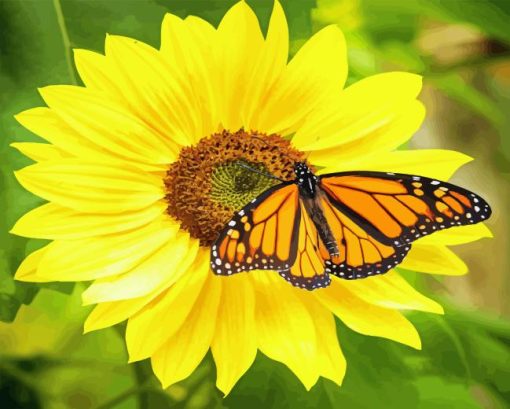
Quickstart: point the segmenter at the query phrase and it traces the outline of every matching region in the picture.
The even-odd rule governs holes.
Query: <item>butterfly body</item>
[[[362,171],[336,173],[317,176],[303,163],[295,163],[295,179],[272,187],[260,195],[234,215],[211,248],[211,268],[216,275],[228,275],[251,270],[275,270],[294,286],[311,290],[330,285],[330,274],[343,279],[358,279],[385,273],[400,263],[410,250],[413,241],[433,232],[455,226],[480,222],[490,216],[490,207],[480,196],[452,184],[414,175]]]
[[[294,170],[296,177],[295,183],[298,185],[300,194],[305,208],[316,228],[320,238],[325,245],[329,253],[333,257],[339,255],[338,245],[325,216],[323,207],[321,203],[324,195],[319,186],[319,178],[315,176],[305,163],[296,163]]]

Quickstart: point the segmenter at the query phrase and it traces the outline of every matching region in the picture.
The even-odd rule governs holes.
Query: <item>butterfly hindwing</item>
[[[280,271],[280,275],[295,286],[311,290],[322,287],[327,287],[330,283],[330,278],[325,270],[324,259],[319,250],[319,246],[323,244],[319,237],[317,229],[313,223],[302,201],[300,201],[300,222],[298,230],[298,235],[297,254],[294,262],[290,268]]]
[[[357,279],[375,275],[383,274],[393,268],[401,262],[410,249],[410,244],[399,247],[383,244],[341,212],[334,206],[326,195],[322,195],[321,200],[322,206],[327,223],[338,245],[339,256],[331,256],[321,241],[319,249],[325,264],[326,272],[344,279]]]
[[[479,196],[467,190],[451,184],[428,178],[410,175],[359,171],[361,172],[347,172],[323,175],[320,179],[320,186],[326,193],[334,206],[369,234],[380,242],[390,246],[404,247],[409,243],[425,235],[454,226],[477,223],[488,218],[491,212],[489,205]]]
[[[297,248],[297,233],[300,221],[299,191],[297,185],[291,182],[287,182],[270,188],[234,215],[211,248],[211,267],[216,274],[227,275],[255,269],[282,270],[290,268],[296,258]]]

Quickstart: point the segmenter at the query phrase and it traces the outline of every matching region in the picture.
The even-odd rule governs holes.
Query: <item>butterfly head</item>
[[[311,171],[305,162],[296,162],[294,165],[294,172],[297,178],[306,176],[307,175],[312,175],[312,173]]]

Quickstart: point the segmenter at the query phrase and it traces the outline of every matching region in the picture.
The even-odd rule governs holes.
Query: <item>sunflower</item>
[[[92,281],[82,295],[84,304],[97,304],[85,322],[85,332],[106,328],[127,320],[126,341],[131,362],[150,358],[154,371],[164,388],[191,375],[210,348],[217,368],[217,387],[227,394],[252,364],[258,351],[288,366],[309,390],[321,376],[341,384],[347,366],[337,337],[334,315],[355,331],[420,348],[420,335],[400,310],[418,310],[442,314],[442,306],[415,291],[395,270],[379,277],[352,282],[334,279],[329,287],[309,292],[292,287],[272,271],[259,271],[228,277],[216,277],[209,268],[209,247],[232,213],[270,186],[270,180],[239,165],[243,161],[281,178],[291,178],[293,161],[306,159],[319,173],[363,169],[413,173],[445,180],[471,158],[457,152],[441,150],[397,150],[419,127],[426,111],[417,99],[422,83],[420,76],[401,72],[390,72],[367,78],[344,89],[347,74],[346,47],[342,33],[334,24],[319,31],[288,61],[288,29],[283,9],[276,0],[266,36],[261,31],[255,14],[245,2],[237,3],[226,13],[217,29],[198,17],[179,18],[168,13],[163,20],[160,50],[129,38],[107,35],[104,55],[84,50],[74,50],[76,67],[85,86],[50,85],[39,90],[47,106],[30,109],[17,115],[18,122],[50,143],[17,143],[13,146],[37,162],[16,172],[17,179],[25,188],[49,202],[25,214],[11,230],[15,235],[52,240],[49,244],[26,257],[15,276],[22,281]],[[418,272],[455,275],[467,273],[466,265],[446,247],[491,235],[482,224],[437,233],[417,241],[400,267]]]

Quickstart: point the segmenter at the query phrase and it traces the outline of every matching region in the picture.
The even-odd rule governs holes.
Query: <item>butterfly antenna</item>
[[[269,178],[277,180],[281,182],[285,182],[286,181],[273,175],[265,172],[260,171],[244,163],[240,162],[236,164],[237,165],[244,168],[249,170],[253,172]]]

